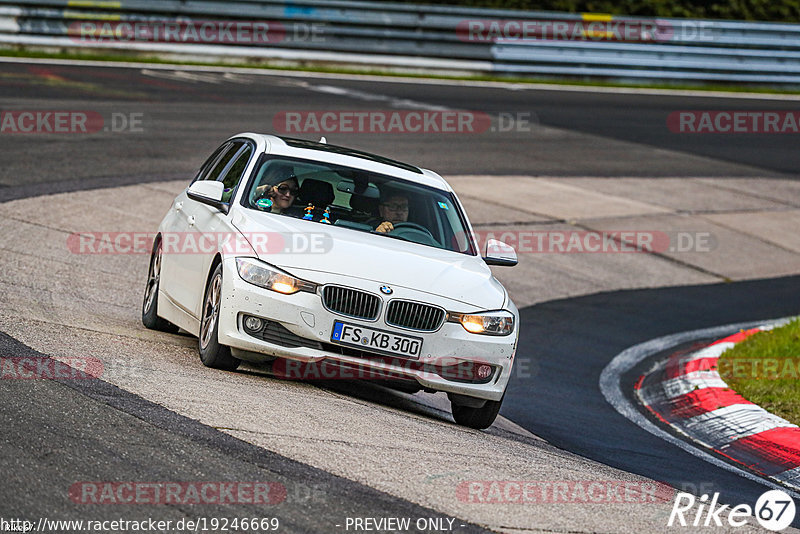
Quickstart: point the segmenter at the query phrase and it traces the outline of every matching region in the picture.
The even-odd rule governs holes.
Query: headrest
[[[365,213],[374,216],[378,216],[378,207],[380,202],[378,198],[371,198],[361,195],[353,194],[349,201],[349,205],[353,210]]]
[[[299,196],[299,200],[303,205],[312,204],[318,208],[323,208],[332,203],[335,197],[333,187],[330,183],[314,179],[307,178],[303,181],[300,187]]]

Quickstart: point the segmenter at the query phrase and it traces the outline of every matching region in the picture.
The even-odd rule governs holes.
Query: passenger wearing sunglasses
[[[299,192],[298,182],[296,177],[292,176],[273,186],[267,184],[256,187],[256,195],[258,199],[255,204],[271,213],[284,214],[290,214],[286,212],[293,204]],[[262,201],[266,199],[272,202],[271,206],[266,206]]]

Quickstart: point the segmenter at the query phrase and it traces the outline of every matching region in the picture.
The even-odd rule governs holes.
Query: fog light
[[[260,318],[252,316],[246,316],[244,323],[245,328],[250,331],[260,331],[263,325],[263,321]]]
[[[479,366],[476,373],[479,379],[485,379],[487,378],[491,375],[492,371],[492,370],[491,366],[487,365],[484,364]]]

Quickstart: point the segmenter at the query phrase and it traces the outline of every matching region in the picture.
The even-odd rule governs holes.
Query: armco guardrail
[[[166,54],[357,64],[398,68],[422,68],[439,72],[466,71],[502,74],[592,78],[713,82],[741,82],[780,85],[800,84],[800,24],[670,19],[641,19],[588,14],[494,10],[448,6],[425,6],[338,0],[305,0],[286,2],[267,0],[23,0],[14,2],[0,0],[0,45],[70,48],[75,47],[97,48]]]

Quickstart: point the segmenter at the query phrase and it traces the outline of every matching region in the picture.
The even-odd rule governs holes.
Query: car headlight
[[[514,329],[514,317],[512,313],[505,311],[493,311],[475,314],[448,313],[448,321],[460,323],[467,331],[475,334],[494,335],[502,336],[511,334]]]
[[[278,269],[260,261],[250,258],[236,258],[237,271],[242,279],[254,285],[284,294],[291,294],[301,291],[315,293],[318,286],[314,283],[296,278]]]

